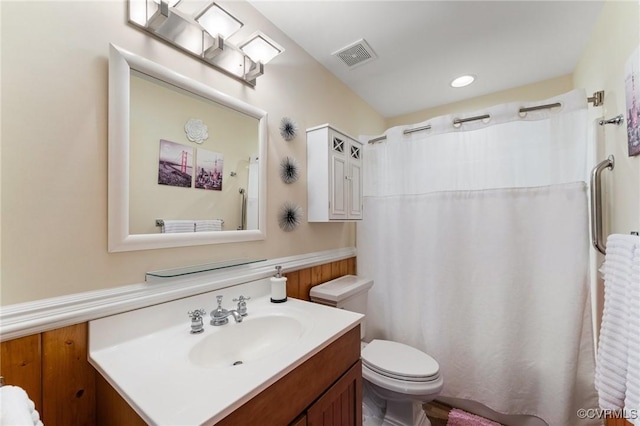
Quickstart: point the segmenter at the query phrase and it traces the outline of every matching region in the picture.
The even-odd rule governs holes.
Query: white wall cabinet
[[[307,160],[308,222],[324,222],[361,220],[363,215],[362,206],[362,144],[355,139],[329,125],[325,124],[307,130]]]

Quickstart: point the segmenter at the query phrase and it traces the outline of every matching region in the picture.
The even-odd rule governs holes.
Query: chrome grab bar
[[[592,244],[601,254],[605,254],[605,250],[606,248],[602,240],[602,207],[601,184],[601,172],[606,168],[613,170],[615,164],[613,155],[609,155],[609,157],[595,166],[591,174],[591,226]]]
[[[246,228],[246,211],[247,197],[246,190],[243,188],[239,188],[239,192],[241,195],[241,219],[240,224],[237,228],[237,230],[245,230]]]

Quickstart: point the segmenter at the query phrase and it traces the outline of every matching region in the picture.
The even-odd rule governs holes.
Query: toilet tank
[[[366,315],[368,290],[373,286],[373,280],[363,277],[352,275],[347,275],[313,287],[310,289],[310,298],[313,302],[335,307],[349,311],[360,313]],[[364,337],[366,316],[361,325],[361,337]]]

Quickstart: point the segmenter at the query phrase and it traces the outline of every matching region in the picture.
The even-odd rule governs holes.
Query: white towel
[[[600,270],[604,279],[604,307],[599,340],[596,367],[595,386],[598,391],[600,408],[609,409],[626,409],[627,413],[640,409],[640,237],[636,236],[614,234],[607,238],[605,261]],[[640,419],[630,419],[635,425],[640,425]]]
[[[163,233],[176,233],[191,232],[195,232],[195,220],[164,220],[162,230]]]
[[[628,312],[628,325],[629,329],[628,338],[628,357],[625,405],[628,413],[632,414],[634,409],[637,416],[628,416],[634,425],[640,425],[640,320],[640,239],[637,238],[634,250],[631,268],[631,278],[629,281],[627,289]]]
[[[24,426],[28,425],[43,426],[38,412],[35,408],[35,404],[29,398],[26,392],[21,387],[7,385],[0,388],[0,425],[7,426]]]
[[[195,220],[195,232],[203,232],[218,231],[222,231],[223,220],[219,219],[212,220]]]

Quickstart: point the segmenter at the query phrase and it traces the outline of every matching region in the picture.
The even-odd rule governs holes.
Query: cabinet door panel
[[[350,169],[349,176],[349,219],[362,219],[362,195],[361,191],[362,185],[362,168],[361,163],[350,163],[349,168]]]
[[[361,361],[359,361],[346,373],[320,398],[307,410],[307,422],[308,426],[358,426],[362,425],[362,388]]]
[[[347,219],[347,162],[345,157],[332,154],[331,158],[332,162],[331,167],[332,172],[333,184],[330,189],[331,193],[330,219]]]
[[[292,423],[291,422],[290,426],[307,426],[307,418],[306,414],[304,414],[302,415]]]

